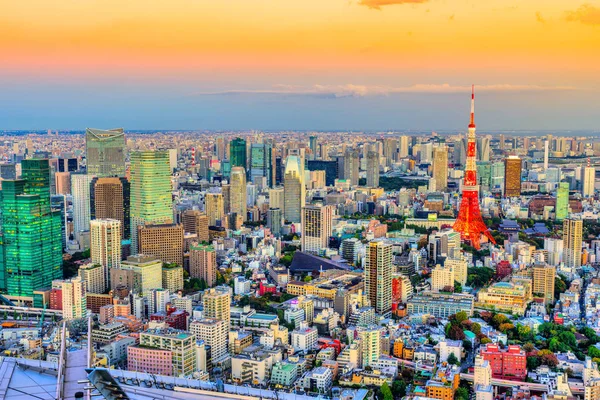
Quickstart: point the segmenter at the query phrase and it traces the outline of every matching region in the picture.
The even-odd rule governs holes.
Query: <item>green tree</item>
[[[455,357],[454,353],[451,353],[448,357],[447,362],[452,365],[459,365],[460,363],[460,362],[456,356]]]
[[[460,324],[468,319],[468,315],[467,314],[465,311],[461,311],[455,314],[455,318],[457,323]]]
[[[455,281],[454,284],[454,293],[462,293],[462,285],[457,281]]]
[[[311,276],[308,276],[304,277],[303,281],[309,283],[307,282],[311,282],[313,278]]]
[[[391,389],[394,396],[394,398],[398,399],[404,397],[406,394],[406,386],[407,386],[405,382],[401,380],[394,380]]]
[[[388,384],[384,380],[384,382],[380,389],[382,397],[383,400],[394,400],[394,397],[390,388]]]
[[[459,387],[456,391],[455,394],[454,399],[457,400],[469,400],[469,390],[463,387]]]

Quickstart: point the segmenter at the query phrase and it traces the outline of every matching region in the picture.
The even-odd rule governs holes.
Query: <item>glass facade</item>
[[[229,156],[231,167],[239,166],[247,169],[246,141],[240,138],[236,138],[230,142],[230,156]]]
[[[53,211],[50,204],[50,180],[48,160],[23,160],[22,165],[22,180],[8,180],[3,182],[1,209],[3,231],[0,276],[0,284],[11,297],[24,297],[33,298],[33,291],[51,287],[52,280],[62,278],[62,222],[60,210]]]
[[[251,182],[255,182],[256,178],[266,177],[268,187],[273,187],[273,173],[272,152],[272,148],[270,144],[266,143],[264,144],[251,144],[251,156],[250,179]]]
[[[111,130],[106,130],[92,129],[88,128],[86,131],[86,151],[87,173],[94,176],[101,177],[110,177],[114,176],[121,177],[125,177],[125,151],[126,145],[124,132],[122,128]]]
[[[146,224],[152,224],[173,223],[171,172],[169,161],[169,155],[167,151],[142,151],[131,153],[131,173],[130,196],[131,202],[130,206],[132,251],[137,252],[137,236],[138,226]]]

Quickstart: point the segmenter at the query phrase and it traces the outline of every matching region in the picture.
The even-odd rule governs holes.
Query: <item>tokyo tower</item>
[[[468,127],[466,166],[463,181],[463,194],[458,216],[454,225],[453,229],[461,234],[461,238],[465,241],[470,243],[475,249],[480,249],[480,240],[483,233],[492,243],[496,243],[484,222],[481,216],[479,204],[479,187],[477,183],[476,166],[476,126],[474,120],[474,85],[472,87],[470,123]]]

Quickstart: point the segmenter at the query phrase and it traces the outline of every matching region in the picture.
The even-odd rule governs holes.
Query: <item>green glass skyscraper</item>
[[[62,223],[60,211],[52,211],[50,203],[50,172],[48,160],[31,159],[22,161],[22,180],[4,180],[0,206],[2,213],[2,235],[0,263],[0,286],[6,291],[9,298],[21,300],[33,300],[33,291],[51,287],[52,280],[62,278]]]
[[[565,219],[568,215],[569,197],[569,182],[560,182],[557,189],[556,203],[555,212],[555,219],[560,221]]]
[[[229,157],[231,165],[231,168],[238,166],[242,166],[245,170],[247,168],[246,141],[238,137],[230,142],[230,153]]]
[[[173,222],[171,171],[169,161],[169,153],[165,151],[142,151],[131,153],[130,188],[131,243],[131,253],[137,253],[138,245],[138,225],[171,223]]]

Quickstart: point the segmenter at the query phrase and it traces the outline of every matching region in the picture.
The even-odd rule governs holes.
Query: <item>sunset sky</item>
[[[477,119],[480,130],[517,129],[600,129],[600,1],[552,0],[132,0],[33,0],[13,2],[3,0],[0,15],[0,129],[70,129],[124,127],[128,129],[462,129],[468,117],[468,91],[471,83],[478,85]]]

